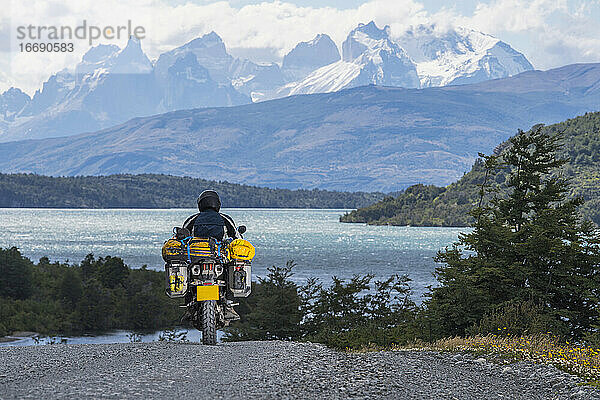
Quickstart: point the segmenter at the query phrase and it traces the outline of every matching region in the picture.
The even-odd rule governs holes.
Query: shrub
[[[564,336],[568,334],[568,327],[555,318],[543,305],[528,301],[523,302],[517,301],[509,301],[499,306],[490,312],[486,313],[479,323],[473,326],[468,330],[468,334],[472,336],[480,335],[497,334],[503,335],[507,334],[523,336],[528,335],[543,334],[551,332],[560,336]]]

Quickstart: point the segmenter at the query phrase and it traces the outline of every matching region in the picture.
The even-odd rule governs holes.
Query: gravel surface
[[[155,342],[151,343],[62,345],[0,348],[0,399],[23,398],[169,398],[303,398],[371,398],[428,399],[600,399],[600,391],[587,387],[577,386],[578,379],[549,366],[521,362],[509,365],[498,365],[477,357],[465,354],[406,351],[393,352],[350,353],[336,352],[316,343],[259,342],[225,343],[210,347],[196,344]]]

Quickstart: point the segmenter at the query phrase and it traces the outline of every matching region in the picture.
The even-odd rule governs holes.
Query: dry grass
[[[481,352],[496,356],[504,357],[508,356],[516,360],[524,360],[542,363],[551,364],[565,371],[581,376],[588,380],[596,382],[600,381],[600,349],[587,346],[582,346],[566,342],[562,342],[555,336],[549,335],[517,336],[501,335],[478,336],[466,338],[459,337],[443,339],[431,344],[417,344],[408,347],[414,349],[444,351],[468,351]],[[406,346],[398,349],[407,350]]]

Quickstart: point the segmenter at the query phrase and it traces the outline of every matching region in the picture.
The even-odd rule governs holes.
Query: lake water
[[[464,228],[435,228],[372,226],[361,224],[343,224],[337,219],[347,210],[249,209],[222,210],[232,216],[238,225],[246,225],[248,230],[244,237],[256,246],[256,256],[253,262],[253,275],[266,276],[266,267],[285,264],[287,260],[294,260],[296,264],[294,280],[301,284],[309,277],[317,277],[327,284],[333,275],[347,279],[354,274],[373,274],[380,279],[395,274],[408,274],[411,279],[415,300],[419,301],[427,285],[434,284],[432,274],[435,268],[433,257],[438,250],[453,243]],[[129,209],[99,209],[89,210],[67,209],[0,209],[0,247],[17,246],[25,256],[35,261],[46,255],[52,260],[79,262],[89,253],[99,256],[120,256],[134,269],[146,263],[150,269],[162,270],[161,246],[164,240],[170,237],[174,226],[180,226],[186,217],[194,213],[194,209],[161,209],[151,210]]]
[[[47,345],[60,344],[99,344],[128,343],[133,341],[132,332],[120,330],[114,331],[99,335],[77,336],[36,337],[32,336],[10,338],[14,340],[4,342],[0,342],[0,347],[21,346]],[[135,341],[142,342],[152,342],[159,341],[160,337],[165,335],[165,331],[159,331],[155,332],[141,333],[136,335]],[[200,343],[202,335],[200,332],[194,329],[180,329],[175,331],[186,335],[182,339],[189,342]],[[217,331],[217,337],[220,342],[224,335],[223,331]]]

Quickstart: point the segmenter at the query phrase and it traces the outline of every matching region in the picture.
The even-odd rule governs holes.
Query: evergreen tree
[[[87,332],[108,330],[111,326],[114,312],[110,291],[106,288],[96,279],[90,279],[83,287],[85,294],[80,300],[77,306],[74,320],[75,324],[79,330]]]
[[[117,257],[106,256],[105,258],[98,258],[96,270],[97,277],[104,287],[112,289],[118,286],[123,286],[129,274],[129,269],[128,267],[121,258]]]
[[[64,273],[60,280],[58,289],[59,291],[59,298],[63,303],[64,305],[73,309],[81,298],[83,294],[83,289],[81,279],[74,268],[68,268]]]
[[[4,249],[0,248],[0,297],[6,297],[16,299],[27,299],[32,293],[32,271],[33,265],[30,260],[22,256],[16,246],[8,249]]]
[[[274,267],[268,268],[267,278],[258,278],[258,284],[253,285],[253,292],[250,297],[241,302],[240,312],[242,320],[233,327],[228,329],[229,340],[271,340],[275,339],[286,340],[298,339],[300,335],[300,324],[303,315],[301,309],[301,299],[298,292],[298,286],[290,279],[293,274],[292,270],[295,265],[292,261],[288,261],[285,267]]]
[[[599,275],[600,267],[600,234],[590,223],[581,221],[578,210],[584,201],[580,198],[567,199],[569,182],[555,173],[568,161],[557,155],[560,149],[560,134],[550,135],[539,126],[528,132],[519,131],[509,142],[509,148],[504,152],[501,166],[508,174],[505,195],[495,195],[489,203],[481,202],[471,213],[476,220],[473,232],[461,235],[457,244],[437,254],[437,261],[444,264],[435,272],[442,286],[432,290],[428,306],[432,314],[437,320],[441,335],[461,335],[471,326],[479,322],[485,314],[511,302],[531,302],[539,305],[555,321],[556,333],[580,337],[591,329],[598,316]],[[491,171],[497,168],[495,157],[486,157],[486,170]],[[484,182],[482,186],[482,199],[487,193]]]

